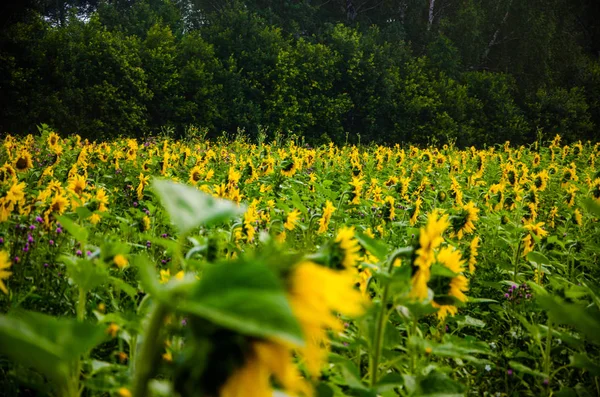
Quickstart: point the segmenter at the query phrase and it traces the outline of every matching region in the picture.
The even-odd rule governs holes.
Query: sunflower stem
[[[154,374],[158,365],[159,351],[161,344],[158,339],[163,322],[167,314],[167,308],[158,301],[152,310],[148,321],[147,332],[144,338],[142,347],[137,357],[133,384],[134,388],[133,397],[147,397],[148,383]]]
[[[370,362],[370,384],[372,388],[377,384],[378,368],[385,331],[386,320],[388,315],[387,304],[388,297],[390,290],[390,282],[388,281],[383,290],[381,301],[381,308],[378,314],[376,325],[376,331],[374,337],[375,339],[373,343],[374,350]],[[398,253],[390,256],[388,260],[387,273],[391,275],[396,258],[402,254]]]
[[[548,332],[546,340],[546,343],[544,357],[544,372],[550,376],[551,364],[552,364],[551,359],[551,351],[552,341],[553,327],[552,320],[548,318],[547,332]]]
[[[519,257],[521,249],[522,244],[522,240],[523,239],[519,238],[519,242],[515,253],[514,260],[514,270],[513,281],[516,285],[517,283],[518,268],[519,262]]]

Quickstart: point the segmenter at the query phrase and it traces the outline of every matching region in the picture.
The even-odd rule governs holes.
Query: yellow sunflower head
[[[14,165],[15,169],[19,172],[24,172],[32,168],[33,166],[32,157],[30,153],[26,149],[22,149],[16,157],[14,161]]]

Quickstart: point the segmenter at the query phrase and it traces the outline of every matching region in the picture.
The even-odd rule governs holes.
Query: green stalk
[[[517,276],[518,272],[519,256],[521,250],[522,240],[520,237],[519,241],[515,255],[514,260],[514,270],[513,281],[516,285],[517,283]]]
[[[147,397],[148,383],[155,373],[159,363],[159,349],[161,345],[158,339],[164,320],[167,314],[167,308],[160,303],[158,301],[151,312],[147,327],[147,332],[143,341],[143,344],[135,362],[135,371],[133,383],[133,397]]]
[[[551,350],[552,342],[553,324],[551,319],[548,319],[548,328],[547,333],[548,331],[546,342],[544,357],[544,372],[550,376],[551,362]]]
[[[374,350],[370,362],[370,384],[373,388],[377,382],[378,368],[382,347],[384,337],[386,320],[388,315],[388,312],[386,308],[386,304],[388,299],[390,288],[389,289],[390,281],[384,287],[381,299],[381,310],[379,311],[376,323],[376,331],[374,337],[375,339],[373,343]],[[400,254],[390,256],[387,271],[391,276],[395,260]]]
[[[81,358],[77,357],[75,360],[74,367],[70,384],[68,386],[70,396],[80,396],[81,390],[79,386],[79,379],[81,372]],[[85,318],[85,314],[86,298],[87,292],[84,288],[80,287],[78,289],[78,302],[76,312],[77,318],[79,322],[83,322]]]

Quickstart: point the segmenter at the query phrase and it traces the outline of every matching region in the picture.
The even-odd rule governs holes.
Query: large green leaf
[[[564,324],[572,326],[587,336],[590,341],[600,345],[600,319],[592,315],[582,306],[563,302],[550,295],[538,296],[536,300],[542,308],[546,310],[552,320],[560,324]]]
[[[289,305],[281,282],[271,270],[261,263],[250,261],[239,260],[235,262],[215,265],[206,268],[201,281],[189,297],[178,305],[179,310],[195,314],[224,327],[232,329],[245,334],[267,338],[274,338],[298,345],[303,345],[302,333]]]
[[[109,276],[106,268],[102,262],[97,260],[92,260],[84,258],[80,258],[64,255],[60,259],[66,264],[69,275],[75,283],[86,291],[88,291],[106,282]]]
[[[103,328],[94,324],[78,322],[73,319],[60,319],[39,313],[27,312],[21,312],[13,315],[0,316],[0,353],[4,354],[20,364],[34,368],[46,376],[53,379],[59,384],[64,383],[69,375],[70,365],[74,359],[88,352],[102,341],[106,336]]]
[[[166,180],[154,179],[152,183],[153,188],[158,194],[165,208],[169,214],[172,222],[178,229],[180,233],[186,233],[199,226],[204,225],[208,225],[224,221],[241,214],[244,212],[244,208],[230,201],[215,198],[190,186]]]
[[[598,218],[600,218],[600,203],[591,198],[586,198],[582,200],[582,205],[587,211],[593,215]]]
[[[65,228],[69,234],[70,234],[79,242],[83,245],[87,242],[88,236],[88,231],[84,228],[75,223],[74,221],[69,218],[65,216],[57,216],[57,220],[60,222],[61,226]]]

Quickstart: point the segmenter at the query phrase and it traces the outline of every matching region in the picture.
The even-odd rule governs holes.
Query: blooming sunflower
[[[478,252],[478,248],[480,243],[480,239],[479,236],[475,236],[468,246],[466,256],[464,257],[468,258],[469,271],[471,274],[474,273],[477,260]]]
[[[427,284],[431,275],[430,268],[435,259],[435,251],[441,244],[444,240],[442,236],[444,232],[449,226],[448,215],[440,215],[438,211],[433,211],[428,217],[426,227],[421,228],[419,233],[418,244],[415,248],[412,264],[412,270],[411,289],[409,295],[411,298],[422,301],[428,297],[428,288]]]
[[[522,240],[523,247],[523,251],[522,255],[525,256],[530,252],[533,251],[534,243],[533,235],[537,238],[541,238],[547,236],[548,232],[541,227],[546,223],[541,222],[537,223],[529,222],[524,225],[524,227],[528,232]]]
[[[292,158],[284,160],[282,164],[281,173],[283,175],[287,177],[291,177],[297,172],[298,168],[298,159],[296,159],[292,157]]]
[[[359,243],[355,236],[355,231],[354,227],[342,227],[338,232],[334,241],[334,244],[337,249],[335,251],[334,267],[340,267],[346,269],[352,269],[360,259],[360,252],[361,248]]]
[[[24,172],[32,168],[33,168],[32,156],[31,155],[28,150],[24,149],[22,149],[16,157],[14,161],[14,165],[15,169],[19,172]]]
[[[293,313],[300,323],[305,339],[306,345],[298,350],[311,376],[318,377],[321,369],[326,360],[329,349],[329,340],[327,334],[327,328],[339,332],[343,331],[343,325],[336,313],[347,316],[354,317],[362,315],[366,301],[359,291],[354,288],[356,276],[351,269],[335,270],[324,267],[310,261],[303,261],[296,265],[292,270],[290,277],[290,289],[288,293]]]
[[[5,284],[4,285],[4,280],[7,280],[13,273],[8,271],[12,264],[9,259],[9,254],[5,251],[0,251],[0,290],[7,294],[8,294],[8,290]]]
[[[16,172],[14,168],[8,163],[6,163],[1,167],[0,168],[0,183],[7,182],[16,178]]]
[[[142,200],[144,194],[143,193],[145,186],[147,186],[149,182],[149,177],[144,175],[142,172],[138,177],[139,181],[139,184],[136,189],[137,196],[138,200]]]
[[[299,221],[299,217],[301,213],[296,209],[287,214],[286,220],[284,224],[285,229],[290,230],[290,231],[295,229],[296,225]]]
[[[410,217],[410,225],[413,226],[416,224],[418,217],[420,213],[420,209],[422,204],[422,200],[421,197],[418,197],[414,204],[414,205],[411,210]]]
[[[121,269],[125,268],[128,264],[128,260],[127,259],[124,255],[120,254],[118,254],[113,257],[113,261],[117,267],[118,267]]]
[[[243,220],[244,226],[244,230],[246,234],[247,240],[249,242],[253,241],[255,234],[256,234],[255,229],[255,224],[259,219],[257,215],[256,209],[256,205],[250,205],[244,215]]]
[[[460,211],[457,215],[452,218],[452,228],[453,230],[451,234],[452,237],[456,236],[459,240],[462,239],[465,234],[472,234],[475,230],[475,226],[473,222],[479,220],[478,214],[479,210],[472,201],[460,207]]]
[[[333,205],[331,201],[327,200],[324,208],[322,216],[319,220],[319,226],[318,233],[321,234],[326,232],[333,213],[336,209]]]
[[[306,381],[302,380],[298,371],[292,360],[292,352],[290,348],[279,343],[265,340],[258,340],[252,342],[245,353],[244,362],[226,381],[219,391],[219,397],[272,397],[274,393],[271,382],[272,376],[283,386],[284,390],[295,395],[299,393],[310,395],[310,388]]]
[[[444,320],[448,314],[455,315],[457,312],[456,301],[465,303],[467,300],[465,293],[468,289],[468,279],[463,275],[464,269],[464,261],[461,257],[460,252],[452,247],[442,247],[437,256],[437,263],[448,269],[455,274],[451,277],[439,275],[431,278],[429,285],[431,285],[434,292],[434,298],[432,302],[432,306],[438,309],[437,316],[439,320]]]

